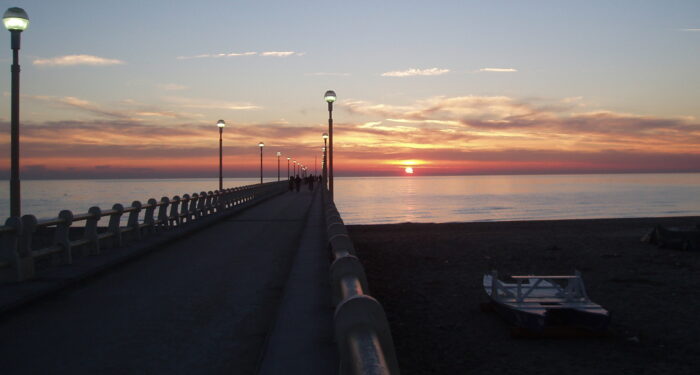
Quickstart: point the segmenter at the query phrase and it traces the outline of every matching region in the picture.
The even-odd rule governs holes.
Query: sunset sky
[[[331,88],[338,94],[335,111],[335,175],[398,175],[411,165],[417,175],[468,174],[700,171],[700,1],[302,1],[76,1],[18,0],[2,4],[26,9],[31,25],[22,35],[21,118],[22,178],[216,177],[218,170],[218,119],[224,119],[224,176],[256,176],[259,164],[258,141],[265,142],[265,175],[276,175],[276,151],[313,167],[315,155],[320,166],[322,134],[327,128],[327,112],[322,93]],[[7,67],[0,76],[0,161],[6,179],[9,167],[10,35],[4,30],[0,63]]]

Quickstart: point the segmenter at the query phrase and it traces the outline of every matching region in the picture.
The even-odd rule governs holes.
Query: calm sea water
[[[346,224],[376,224],[380,223],[494,221],[557,219],[643,217],[700,215],[700,174],[607,174],[601,175],[461,176],[437,177],[399,177],[340,179],[336,185],[336,203]]]
[[[413,222],[445,222],[634,217],[673,216],[700,215],[700,174],[607,174],[599,175],[472,176],[336,178],[336,203],[347,224],[367,224]],[[61,209],[68,209],[76,213],[87,212],[88,208],[95,205],[107,210],[116,202],[128,206],[134,200],[145,202],[149,199],[217,189],[218,179],[125,179],[121,180],[30,180],[22,182],[22,211],[43,218],[56,216]],[[0,216],[7,217],[9,210],[9,183],[0,184]],[[258,183],[256,178],[226,179],[226,187]]]

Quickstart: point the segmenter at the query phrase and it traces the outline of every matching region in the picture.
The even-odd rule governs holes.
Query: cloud
[[[195,56],[179,56],[175,59],[183,60],[190,59],[213,58],[233,57],[244,56],[252,56],[257,54],[257,52],[249,52],[237,53],[234,52],[230,53],[207,54],[193,55]]]
[[[461,97],[436,97],[420,100],[407,105],[379,104],[356,100],[346,100],[343,105],[351,114],[363,117],[363,122],[352,130],[359,133],[370,132],[379,136],[375,140],[380,143],[400,143],[408,147],[421,148],[425,145],[441,145],[436,147],[473,147],[489,149],[508,147],[557,149],[566,148],[591,152],[603,149],[666,152],[694,152],[700,142],[700,122],[691,118],[648,116],[597,110],[580,111],[582,105],[581,100],[556,100],[550,101],[517,99],[504,96],[465,96]],[[405,135],[409,128],[420,130],[415,137]],[[433,143],[431,139],[440,140]]]
[[[80,110],[81,112],[97,116],[101,118],[111,118],[134,121],[142,117],[160,117],[180,119],[193,119],[200,116],[195,114],[169,110],[148,105],[141,104],[132,100],[124,100],[118,105],[112,106],[108,109],[103,106],[93,102],[75,97],[67,96],[63,97],[49,96],[38,96],[26,95],[25,97],[29,99],[45,102],[57,106]]]
[[[690,32],[700,32],[700,28],[686,28],[682,29],[683,31]]]
[[[39,66],[71,66],[80,65],[103,66],[124,64],[125,62],[121,60],[105,58],[91,55],[84,55],[69,55],[61,56],[45,59],[35,59],[32,64]]]
[[[281,57],[285,57],[290,56],[295,54],[295,52],[291,51],[286,51],[282,52],[278,51],[272,51],[268,52],[263,52],[259,54],[262,56],[266,56]]]
[[[243,110],[258,110],[264,108],[249,102],[229,102],[225,101],[201,98],[191,98],[170,96],[163,99],[167,102],[174,104],[180,107],[188,108],[207,109]]]
[[[512,68],[482,68],[478,70],[481,72],[516,72],[519,70]]]
[[[256,55],[264,57],[280,57],[297,56],[301,56],[305,55],[305,52],[285,51],[277,51],[255,52],[252,51],[248,52],[244,52],[240,53],[234,52],[229,53],[207,54],[203,54],[191,56],[179,56],[175,59],[182,60],[194,59],[211,58],[222,58],[231,57],[250,56],[254,56]]]
[[[447,69],[433,68],[425,69],[420,69],[412,68],[407,70],[399,71],[393,71],[382,73],[381,76],[388,77],[399,77],[422,76],[433,76],[446,74],[451,70]]]
[[[50,103],[56,105],[78,109],[84,112],[101,116],[126,119],[130,116],[126,114],[118,111],[103,108],[95,103],[82,99],[76,97],[68,96],[61,97],[37,95],[36,96],[28,95],[27,98]]]
[[[700,139],[700,124],[696,119],[637,115],[600,110],[579,111],[579,97],[570,104],[561,99],[521,99],[504,96],[438,96],[398,105],[349,99],[342,104],[350,113],[338,117],[334,125],[335,148],[338,173],[392,173],[391,160],[424,160],[429,163],[421,166],[422,174],[546,173],[601,172],[700,171],[700,155],[696,152]],[[31,176],[56,178],[102,176],[124,177],[155,176],[215,176],[218,153],[218,129],[208,120],[166,120],[167,112],[126,100],[126,107],[104,114],[98,119],[23,123],[23,149],[27,156],[25,166],[35,166]],[[326,123],[304,124],[283,122],[237,123],[232,121],[224,133],[224,165],[234,173],[254,175],[259,165],[258,140],[266,141],[265,165],[276,170],[276,150],[312,166],[315,155],[320,162],[319,134],[326,131]],[[89,113],[105,113],[105,107],[76,97],[46,97],[57,104],[80,109]],[[221,106],[232,103],[178,98],[171,105],[181,108],[185,104]],[[7,130],[9,124],[0,120],[0,130]]]

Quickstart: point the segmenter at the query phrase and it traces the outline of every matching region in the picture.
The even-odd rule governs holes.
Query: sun
[[[405,169],[405,173],[409,174],[413,174],[414,172],[413,168],[411,167],[406,167]]]

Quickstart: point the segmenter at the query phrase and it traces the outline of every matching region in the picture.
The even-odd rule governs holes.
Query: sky
[[[277,175],[276,151],[282,153],[283,176],[288,156],[311,168],[319,168],[328,115],[323,93],[332,88],[339,97],[333,108],[335,176],[401,175],[409,165],[419,175],[657,172],[700,172],[700,1],[355,1],[349,2],[293,1],[153,1],[2,0],[3,9],[13,6],[24,7],[30,18],[29,28],[22,34],[21,65],[21,178],[92,178],[217,177],[218,173],[218,119],[224,119],[224,175],[230,177],[257,176],[260,164],[258,142],[263,141],[265,175]],[[0,40],[0,64],[8,66],[0,81],[0,173],[9,177],[10,33]]]

